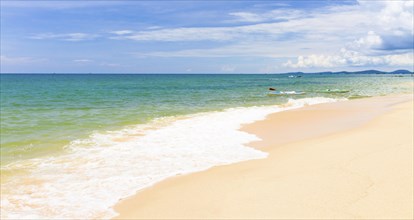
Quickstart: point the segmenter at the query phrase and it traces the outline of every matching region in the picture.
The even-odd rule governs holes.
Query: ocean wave
[[[1,183],[1,218],[6,219],[21,218],[31,219],[42,218],[67,219],[80,218],[94,219],[111,218],[117,214],[110,208],[120,200],[169,177],[205,170],[215,166],[229,164],[248,160],[265,158],[267,153],[245,146],[250,142],[260,140],[256,136],[239,130],[241,125],[264,119],[268,114],[301,107],[308,105],[337,101],[337,99],[317,97],[319,98],[290,99],[287,104],[276,106],[244,107],[228,109],[224,111],[201,113],[180,117],[159,118],[147,124],[130,127],[118,131],[102,132],[96,132],[87,139],[72,141],[65,149],[65,153],[57,156],[32,159],[21,161],[2,167],[2,171],[14,174]]]

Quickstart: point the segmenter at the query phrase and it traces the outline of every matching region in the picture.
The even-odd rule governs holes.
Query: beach
[[[214,167],[206,171],[173,177],[140,191],[136,195],[120,201],[114,208],[119,214],[116,219],[225,219],[333,219],[413,219],[413,94],[406,95],[395,95],[320,104],[271,114],[264,120],[242,126],[242,131],[257,135],[262,140],[249,143],[250,147],[269,153],[267,158],[246,161],[229,165]]]
[[[336,181],[355,185],[357,193],[370,182],[361,177],[357,185],[346,174],[330,169],[303,177],[292,175],[321,167],[342,167],[353,156],[374,150],[387,143],[385,139],[403,141],[413,137],[403,126],[392,127],[398,120],[383,123],[393,128],[388,137],[384,131],[373,131],[375,138],[368,136],[352,141],[351,147],[345,145],[349,142],[348,133],[356,129],[368,130],[364,127],[395,111],[394,107],[412,100],[412,77],[383,74],[310,74],[297,79],[285,74],[265,75],[256,74],[246,75],[187,75],[183,74],[167,75],[97,75],[92,74],[36,75],[1,74],[1,121],[0,144],[1,156],[1,219],[108,219],[116,217],[120,213],[122,218],[261,218],[287,217],[290,211],[305,217],[314,216],[306,210],[322,212],[342,209],[346,201],[336,198],[338,192],[347,194],[352,201],[358,195],[351,195],[354,186],[337,185]],[[268,95],[269,86],[285,91],[305,91],[300,95]],[[406,166],[384,162],[374,163],[381,172],[384,166],[406,173]],[[412,204],[412,197],[408,202],[396,199],[399,207]],[[408,123],[413,116],[405,112],[406,121],[400,123]],[[409,189],[400,187],[406,196]],[[399,162],[407,161],[395,156]],[[367,143],[376,140],[381,143]],[[358,130],[355,134],[364,134]]]
[[[206,1],[97,0],[31,1],[0,0],[0,40],[0,219],[310,219],[414,219],[413,179],[414,43],[413,38],[414,0],[352,0],[306,1],[302,0]]]

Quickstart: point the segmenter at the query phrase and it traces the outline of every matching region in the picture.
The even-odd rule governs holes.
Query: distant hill
[[[396,70],[390,73],[395,74],[412,74],[414,73],[407,70]]]
[[[334,72],[330,71],[320,72],[309,73],[297,72],[291,72],[285,74],[288,74],[296,75],[303,74],[412,74],[414,73],[407,70],[397,70],[390,72],[375,70],[364,70],[362,71],[352,71],[354,72],[348,71],[344,71]]]
[[[387,74],[388,72],[381,71],[375,70],[366,70],[362,71],[350,72],[348,73],[361,74]]]

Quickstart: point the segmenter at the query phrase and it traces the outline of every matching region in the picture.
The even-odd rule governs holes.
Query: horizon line
[[[0,72],[1,75],[5,74],[16,75],[20,74],[47,75],[66,75],[70,74],[75,75],[75,74],[84,75],[116,74],[121,75],[123,74],[128,75],[143,75],[147,74],[174,75],[197,75],[201,74],[218,75],[222,75],[227,74],[225,75],[240,74],[257,74],[255,75],[264,74],[306,74],[329,73],[350,73],[367,72],[371,71],[374,72],[391,73],[399,71],[404,71],[413,74],[414,72],[406,69],[398,69],[390,71],[386,71],[373,69],[366,69],[368,70],[346,71],[347,70],[334,71],[326,70],[328,71],[310,72],[295,71],[289,72],[273,72],[265,73],[249,72],[245,72],[223,73],[224,72],[216,73],[207,73],[209,72],[201,73],[191,73],[185,72],[167,73],[151,72],[147,73],[129,72],[122,73],[112,72],[59,72],[61,73],[55,72],[36,72],[32,73],[28,72]]]

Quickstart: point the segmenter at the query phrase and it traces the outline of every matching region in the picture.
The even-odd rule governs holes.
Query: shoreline
[[[313,204],[319,196],[312,196],[302,190],[294,188],[302,181],[288,181],[292,189],[281,187],[275,189],[265,179],[277,186],[286,182],[279,179],[285,175],[295,177],[294,173],[308,171],[311,167],[323,166],[319,160],[308,163],[301,161],[295,161],[299,164],[304,163],[302,167],[288,160],[297,157],[307,152],[319,159],[327,159],[320,155],[323,151],[309,152],[309,144],[317,149],[330,150],[323,143],[321,148],[317,143],[332,142],[336,145],[337,139],[346,140],[348,136],[357,136],[372,128],[371,124],[377,123],[396,111],[403,106],[405,110],[412,108],[412,94],[407,95],[378,97],[314,105],[282,112],[271,114],[264,120],[245,125],[241,130],[256,135],[263,140],[249,143],[248,146],[270,153],[267,158],[258,160],[251,160],[233,164],[215,167],[208,170],[170,178],[151,187],[138,192],[133,196],[122,200],[113,207],[120,215],[115,219],[148,218],[295,218],[299,217],[330,218],[356,218],[361,216],[342,211],[338,211],[338,207],[320,208],[329,203],[339,203],[331,200],[338,200],[338,196],[331,196],[332,192],[318,188],[318,180],[306,188],[314,186],[315,190],[322,190],[320,194],[328,196],[322,204]],[[351,194],[355,191],[359,197],[366,192],[360,188],[372,187],[373,181],[344,173],[328,171],[317,174],[321,179],[328,178],[325,182],[330,182],[332,177],[356,180],[355,186],[346,186],[347,192]],[[313,198],[312,208],[297,202],[287,195],[291,193],[293,197],[302,199]],[[358,154],[350,149],[341,148],[347,155]],[[289,169],[281,171],[281,166],[284,162],[290,164]],[[412,216],[412,211],[406,211],[404,216]],[[412,196],[405,204],[412,205]],[[252,186],[246,186],[246,182],[251,182]],[[315,181],[312,175],[306,177]],[[330,152],[336,156],[343,159],[340,155]],[[412,158],[408,158],[408,163],[412,162]],[[338,185],[331,182],[333,188]],[[341,195],[347,198],[353,195]],[[407,134],[412,130],[412,126],[408,130]],[[278,134],[278,138],[274,138],[274,134]],[[411,137],[406,135],[408,142]],[[362,212],[361,218],[367,213]],[[270,172],[270,168],[277,173]],[[374,150],[370,144],[369,149]],[[374,216],[365,215],[369,218]],[[287,192],[278,191],[282,189]],[[318,198],[323,200],[324,196]],[[329,183],[325,188],[329,188]]]

